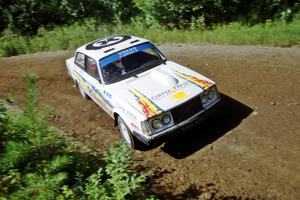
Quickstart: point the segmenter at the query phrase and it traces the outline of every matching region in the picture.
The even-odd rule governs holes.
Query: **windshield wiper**
[[[152,61],[145,63],[143,65],[142,64],[140,68],[146,68],[154,66],[155,66],[159,65],[157,64],[161,62],[158,60],[152,60]]]

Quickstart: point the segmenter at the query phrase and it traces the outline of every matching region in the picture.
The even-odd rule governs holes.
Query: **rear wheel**
[[[123,138],[129,147],[134,148],[136,147],[136,141],[134,137],[124,121],[119,115],[118,117],[118,127]]]

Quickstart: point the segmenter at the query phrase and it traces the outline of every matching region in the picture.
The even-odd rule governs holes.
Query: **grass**
[[[10,199],[21,200],[42,200],[46,199],[67,200],[72,200],[79,199],[83,200],[98,199],[114,200],[137,199],[154,200],[157,199],[144,188],[146,180],[150,180],[151,172],[144,172],[139,169],[135,168],[132,158],[132,150],[123,142],[116,142],[100,156],[96,146],[92,145],[86,146],[77,142],[49,123],[51,112],[48,107],[39,111],[38,106],[39,93],[37,89],[38,78],[34,75],[30,75],[26,77],[27,90],[25,97],[26,106],[24,111],[16,108],[14,104],[10,105],[14,100],[7,101],[0,99],[0,200],[6,200]]]
[[[288,47],[293,46],[300,47],[300,18],[290,23],[278,22],[268,22],[250,27],[235,23],[224,25],[215,26],[212,30],[166,30],[161,27],[155,26],[151,27],[147,27],[141,22],[137,22],[126,25],[119,24],[117,25],[98,25],[92,20],[88,20],[83,23],[76,23],[70,26],[58,27],[51,31],[41,28],[38,35],[33,37],[27,37],[12,35],[6,35],[0,39],[0,55],[2,57],[42,51],[64,50],[69,49],[74,49],[85,43],[108,35],[117,34],[130,34],[146,38],[157,44],[168,43],[182,43],[205,44],[245,45],[263,45]]]

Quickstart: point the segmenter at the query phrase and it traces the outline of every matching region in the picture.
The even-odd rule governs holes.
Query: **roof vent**
[[[105,50],[104,53],[110,52],[111,51],[116,49],[114,48],[110,48],[112,49]]]
[[[130,42],[131,44],[134,43],[138,42],[140,40],[135,40]]]

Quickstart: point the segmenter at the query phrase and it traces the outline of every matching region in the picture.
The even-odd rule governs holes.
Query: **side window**
[[[98,78],[99,76],[97,66],[97,64],[95,60],[87,56],[86,57],[86,67],[87,73],[94,77],[94,78]]]
[[[75,63],[81,67],[82,69],[86,68],[84,67],[85,65],[85,55],[79,52],[77,52],[75,60]]]

